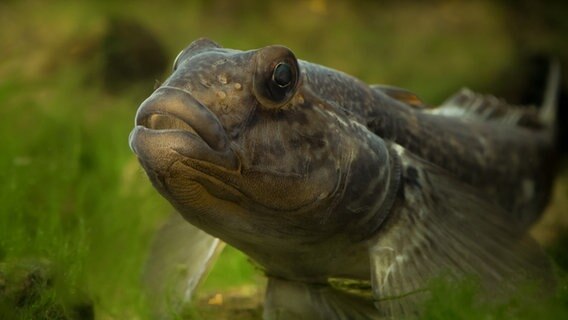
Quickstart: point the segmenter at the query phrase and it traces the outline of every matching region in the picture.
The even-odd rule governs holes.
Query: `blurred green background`
[[[272,44],[286,44],[298,57],[347,72],[367,82],[394,85],[410,89],[434,105],[464,86],[505,97],[515,103],[538,103],[548,59],[555,56],[564,64],[564,79],[568,68],[568,7],[560,2],[522,1],[441,1],[421,2],[399,1],[227,1],[74,1],[0,1],[0,207],[0,319],[147,319],[149,315],[140,285],[140,274],[153,234],[172,209],[151,187],[126,142],[139,104],[152,92],[156,83],[165,79],[176,54],[194,39],[206,36],[227,47],[246,50]],[[189,317],[209,319],[232,318],[246,319],[259,317],[262,277],[235,249],[226,250],[197,298],[202,310],[191,310]],[[432,319],[568,318],[568,281],[562,280],[556,293],[546,304],[534,306],[519,299],[504,306],[479,306],[471,298],[471,289],[442,288],[429,305],[428,317]],[[568,179],[565,165],[561,167],[553,199],[541,223],[532,231],[557,263],[561,279],[568,269],[567,240]],[[565,159],[566,102],[561,100],[559,149]],[[225,296],[224,302],[215,298],[217,293]]]

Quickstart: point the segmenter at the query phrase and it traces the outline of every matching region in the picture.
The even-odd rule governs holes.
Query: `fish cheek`
[[[334,191],[336,183],[335,174],[331,176],[327,170],[318,170],[309,174],[304,176],[284,174],[269,169],[265,169],[261,171],[254,170],[243,172],[243,188],[242,192],[253,202],[271,210],[282,211],[298,211],[316,205],[319,201],[327,199]]]
[[[164,187],[162,194],[187,221],[210,234],[228,241],[236,235],[250,233],[254,227],[253,222],[242,218],[247,216],[246,210],[238,205],[240,199],[206,174],[189,168],[180,161],[172,165],[167,175],[162,178]]]

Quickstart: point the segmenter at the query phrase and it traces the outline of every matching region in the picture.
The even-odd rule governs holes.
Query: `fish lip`
[[[226,133],[216,116],[198,101],[187,91],[179,88],[166,86],[158,89],[141,104],[136,114],[135,125],[129,136],[129,146],[142,162],[150,169],[156,171],[167,171],[174,161],[190,159],[201,161],[233,170],[238,168],[238,160],[236,155],[230,147]],[[158,126],[151,118],[157,115],[172,119],[171,128]]]
[[[201,161],[211,165],[222,167],[231,170],[237,170],[239,163],[238,159],[233,151],[229,148],[223,151],[216,151],[210,148],[198,135],[183,129],[163,129],[157,130],[148,128],[137,124],[130,134],[129,139],[129,143],[130,147],[145,167],[153,171],[160,172],[164,172],[168,171],[172,164],[178,161]]]
[[[207,108],[191,95],[191,93],[181,88],[169,86],[163,86],[158,89],[140,105],[135,118],[135,124],[143,126],[150,129],[156,129],[150,120],[153,115],[165,115],[182,121],[190,127],[202,139],[214,150],[219,151],[226,149],[229,143],[228,138],[223,127],[217,117]],[[170,129],[180,129],[174,127]]]

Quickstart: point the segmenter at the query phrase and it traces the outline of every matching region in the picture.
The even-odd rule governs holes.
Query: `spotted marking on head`
[[[224,84],[228,84],[229,82],[229,80],[226,74],[220,74],[219,76],[218,74],[218,79],[219,83]]]
[[[224,100],[227,96],[227,94],[223,91],[217,91],[217,96],[220,100]]]

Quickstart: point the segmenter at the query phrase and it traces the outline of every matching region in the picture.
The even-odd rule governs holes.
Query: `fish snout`
[[[190,94],[184,90],[173,87],[163,87],[158,90],[142,103],[136,115],[136,125],[140,125],[152,130],[185,130],[198,136],[206,142],[213,150],[220,151],[226,149],[228,145],[228,139],[224,129],[216,116]]]
[[[185,90],[174,87],[165,86],[158,89],[140,105],[135,118],[135,127],[130,136],[129,142],[132,150],[142,159],[155,164],[161,168],[165,168],[180,156],[187,158],[204,161],[227,168],[235,168],[237,164],[236,156],[232,150],[226,133],[217,116]]]

